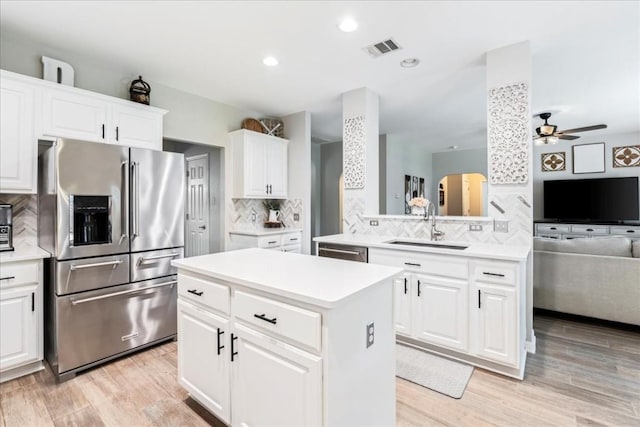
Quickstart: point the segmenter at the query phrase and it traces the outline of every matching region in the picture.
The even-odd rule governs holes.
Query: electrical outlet
[[[252,211],[251,214],[251,220],[254,224],[256,222],[257,218],[257,213],[254,211]]]
[[[379,224],[378,220],[370,220],[370,223],[369,221],[370,226],[378,226]]]
[[[482,225],[478,224],[470,224],[469,227],[469,231],[482,231],[483,227]]]
[[[293,216],[294,221],[299,221],[300,219],[300,214],[298,213],[294,213]]]
[[[495,220],[494,223],[494,231],[497,232],[507,233],[508,231],[508,225],[509,221],[507,220]]]
[[[374,344],[374,322],[372,322],[366,325],[366,348],[368,348]]]

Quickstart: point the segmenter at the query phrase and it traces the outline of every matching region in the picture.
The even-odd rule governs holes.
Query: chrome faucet
[[[424,220],[427,221],[431,215],[430,239],[430,240],[435,241],[440,240],[445,233],[441,231],[436,228],[436,220],[435,216],[436,211],[436,207],[434,203],[429,200],[425,209]]]

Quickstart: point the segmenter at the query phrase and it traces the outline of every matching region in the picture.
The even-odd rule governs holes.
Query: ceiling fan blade
[[[574,140],[580,138],[579,136],[569,135],[560,134],[556,135],[559,139],[566,140]]]
[[[559,131],[556,133],[561,134],[576,133],[580,132],[589,131],[608,128],[606,124],[598,124],[600,125],[596,125],[584,127],[565,130]]]

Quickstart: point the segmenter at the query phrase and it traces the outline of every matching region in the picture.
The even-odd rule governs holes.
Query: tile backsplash
[[[0,203],[7,203],[13,205],[13,243],[15,247],[21,244],[37,245],[37,195],[4,194],[0,194]]]
[[[268,212],[263,203],[263,199],[233,199],[233,208],[230,214],[231,229],[235,230],[252,229],[256,227],[261,227],[267,220],[268,216]],[[280,211],[280,218],[285,227],[301,227],[302,222],[294,221],[294,214],[298,214],[300,219],[303,217],[302,212],[302,199],[289,199],[282,201]],[[255,223],[252,216],[255,212]]]

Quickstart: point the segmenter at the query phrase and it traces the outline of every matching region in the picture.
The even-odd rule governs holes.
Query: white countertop
[[[467,246],[465,250],[441,248],[403,245],[385,243],[393,240],[397,240],[421,242],[429,242],[428,240],[388,236],[375,236],[356,234],[338,234],[334,235],[315,237],[313,240],[317,242],[323,242],[339,244],[362,246],[366,247],[440,254],[455,255],[469,257],[475,257],[501,260],[522,261],[526,259],[531,249],[526,246],[513,245],[447,241],[431,242],[438,244]]]
[[[229,234],[245,235],[252,236],[262,236],[283,234],[296,232],[300,232],[303,230],[299,228],[257,228],[255,229],[245,229],[235,230],[229,231]]]
[[[6,251],[0,252],[0,262],[6,262],[23,261],[41,259],[46,258],[50,258],[51,256],[50,252],[45,251],[37,246],[29,245],[31,244],[16,244],[14,251]]]
[[[398,268],[291,253],[255,248],[250,248],[175,260],[171,264],[181,269],[236,283],[247,287],[325,308],[332,308],[368,287],[393,277],[401,273],[402,269]]]

